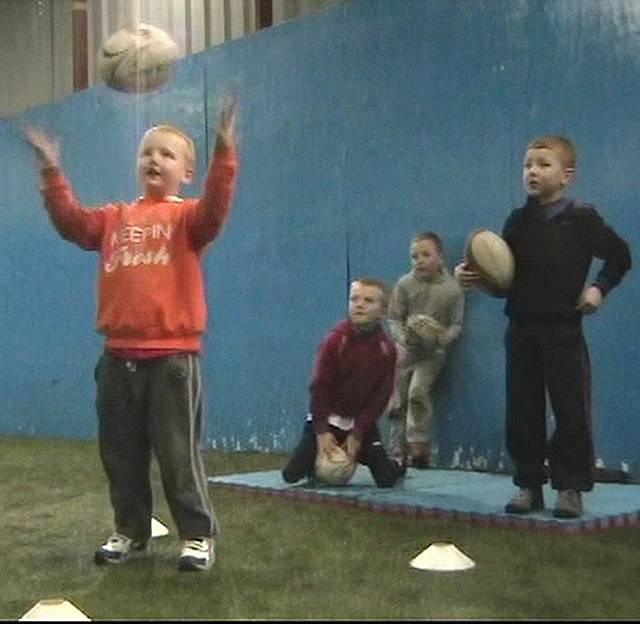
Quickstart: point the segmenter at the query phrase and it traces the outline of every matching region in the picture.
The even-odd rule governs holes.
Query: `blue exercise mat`
[[[380,512],[419,515],[462,520],[485,525],[508,526],[533,530],[553,530],[571,532],[598,530],[640,524],[640,485],[630,484],[596,483],[593,491],[583,494],[584,515],[577,519],[558,519],[551,515],[556,495],[549,485],[544,486],[546,509],[540,512],[522,515],[504,513],[504,506],[514,493],[514,486],[510,476],[483,472],[432,469],[424,470],[409,469],[403,483],[388,489],[376,488],[367,467],[360,465],[349,485],[338,487],[316,485],[303,481],[294,485],[285,484],[279,470],[231,474],[208,478],[213,485],[250,490],[270,495],[367,508]]]

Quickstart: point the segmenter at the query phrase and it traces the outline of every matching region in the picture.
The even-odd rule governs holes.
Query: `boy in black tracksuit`
[[[632,263],[628,246],[603,220],[593,207],[564,197],[564,187],[571,181],[575,168],[576,155],[573,145],[563,137],[545,136],[531,141],[525,154],[523,180],[528,196],[526,204],[512,212],[503,229],[503,236],[514,254],[516,270],[513,283],[506,295],[505,313],[510,318],[505,338],[506,359],[506,445],[515,466],[514,483],[520,488],[504,509],[510,513],[523,513],[543,509],[542,484],[546,482],[544,463],[548,458],[552,488],[559,491],[554,511],[556,517],[579,517],[582,513],[581,492],[593,490],[594,457],[591,426],[591,379],[589,358],[582,330],[582,315],[594,312],[611,289],[617,285]],[[482,279],[463,262],[456,267],[456,277],[464,286],[479,286]],[[549,395],[555,418],[555,431],[547,443],[545,404],[545,388]],[[593,257],[605,262],[592,285],[584,286]]]

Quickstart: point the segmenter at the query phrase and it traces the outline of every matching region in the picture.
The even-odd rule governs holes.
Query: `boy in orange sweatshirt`
[[[60,167],[58,146],[42,131],[28,127],[24,136],[35,151],[40,167],[44,202],[53,224],[63,238],[100,255],[97,282],[97,329],[107,339],[96,369],[100,456],[108,479],[116,530],[94,554],[96,564],[124,562],[133,552],[144,550],[151,535],[152,495],[150,480],[151,452],[157,457],[166,497],[182,543],[178,564],[179,570],[208,570],[215,560],[214,541],[219,526],[209,497],[200,447],[202,420],[201,338],[207,322],[201,259],[206,247],[221,231],[231,206],[238,166],[235,145],[235,101],[224,106],[218,126],[214,158],[207,175],[202,198],[183,199],[178,195],[183,185],[192,182],[196,153],[192,139],[176,127],[165,125],[151,127],[143,136],[138,149],[137,170],[144,195],[135,201],[110,203],[96,208],[85,208],[78,202]]]

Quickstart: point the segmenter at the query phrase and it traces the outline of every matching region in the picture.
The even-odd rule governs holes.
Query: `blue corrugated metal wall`
[[[581,154],[573,195],[597,203],[604,217],[637,248],[639,235],[637,157],[639,145],[640,7],[632,1],[572,0],[364,0],[344,3],[323,14],[283,24],[180,61],[174,80],[163,90],[144,96],[129,96],[98,87],[0,122],[0,279],[3,374],[0,378],[0,431],[81,437],[95,436],[92,369],[102,344],[93,330],[95,257],[60,240],[43,214],[31,155],[16,132],[23,123],[39,123],[63,138],[63,164],[80,198],[88,205],[137,195],[133,154],[145,127],[162,119],[179,123],[194,135],[200,152],[199,176],[187,193],[199,192],[219,95],[229,87],[239,95],[242,164],[235,204],[227,228],[206,257],[210,322],[204,353],[208,445],[220,448],[289,450],[297,439],[306,410],[308,381],[315,348],[327,329],[345,313],[348,278],[367,273],[392,282],[408,269],[407,244],[412,233],[431,228],[443,234],[450,266],[460,257],[468,232],[482,225],[499,231],[510,210],[523,199],[520,172],[523,146],[534,134],[560,132],[574,138]],[[508,468],[502,445],[503,397],[502,303],[478,293],[468,294],[465,332],[451,354],[438,386],[436,440],[441,466]],[[636,480],[640,471],[640,434],[634,422],[640,409],[638,275],[633,270],[596,315],[585,320],[594,371],[594,424],[598,458],[608,467],[628,466]]]

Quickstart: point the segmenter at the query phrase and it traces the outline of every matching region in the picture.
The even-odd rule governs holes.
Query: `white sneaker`
[[[141,542],[135,541],[122,534],[115,532],[108,539],[94,554],[94,562],[99,565],[106,563],[121,563],[127,559],[132,551],[143,551],[147,546],[146,542]]]
[[[181,571],[188,571],[209,570],[212,566],[215,560],[215,544],[212,538],[203,537],[190,539],[184,541],[177,568]]]

